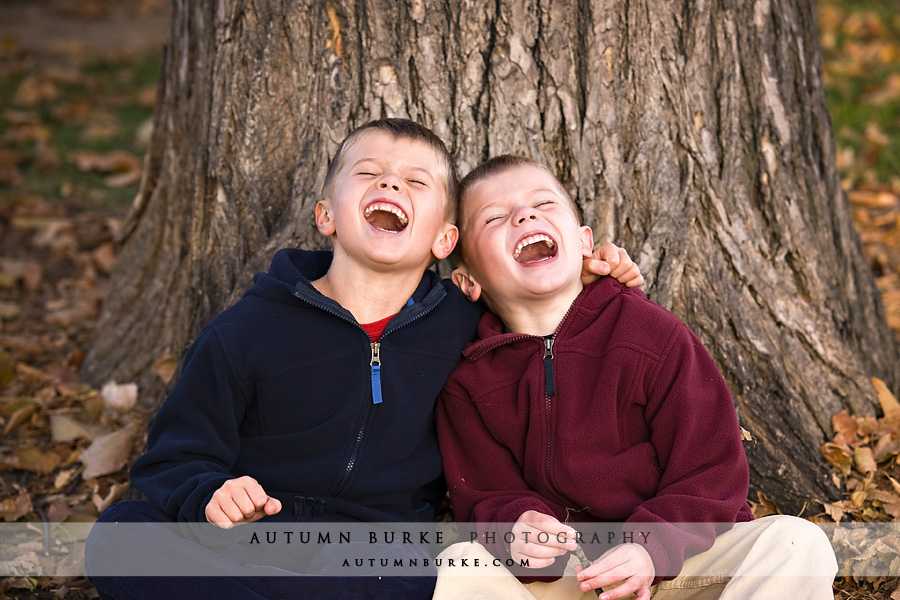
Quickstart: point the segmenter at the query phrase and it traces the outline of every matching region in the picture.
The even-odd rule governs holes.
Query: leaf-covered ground
[[[147,142],[165,29],[166,0],[41,0],[0,5],[0,432],[0,522],[90,520],[127,490],[127,466],[143,448],[146,417],[133,408],[139,391],[127,382],[113,382],[96,390],[77,378],[109,283],[109,272],[116,258],[115,236],[140,179],[142,154]],[[837,158],[853,213],[887,309],[889,323],[900,339],[900,134],[900,0],[820,0],[817,4],[830,105],[838,148]],[[805,516],[824,521],[900,521],[900,411],[891,393],[879,387],[879,399],[886,415],[875,420],[842,413],[833,417],[835,437],[822,447],[846,493],[844,500],[809,510]],[[0,578],[0,598],[93,598],[97,596],[87,580],[78,578]],[[835,583],[835,599],[900,599],[896,579],[842,579]],[[35,548],[23,548],[5,557],[0,550],[0,562],[41,560]],[[890,564],[900,547],[887,539],[888,552],[872,550],[872,560]],[[757,513],[777,512],[777,506],[763,496],[754,506]],[[142,34],[121,36],[129,28]]]

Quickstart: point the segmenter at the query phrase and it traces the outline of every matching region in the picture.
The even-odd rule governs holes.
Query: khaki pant
[[[718,536],[710,549],[686,560],[679,576],[652,587],[652,599],[657,600],[757,599],[774,600],[833,600],[832,582],[837,570],[836,559],[827,536],[814,524],[795,517],[775,516],[736,525],[730,530]],[[571,556],[564,577],[554,582],[522,584],[503,566],[479,567],[478,575],[466,576],[457,568],[439,567],[434,600],[486,600],[490,599],[517,600],[597,600],[596,592],[582,592],[572,570],[577,561]],[[447,548],[438,558],[481,558],[481,564],[491,565],[492,557],[481,545],[470,543],[458,543]]]

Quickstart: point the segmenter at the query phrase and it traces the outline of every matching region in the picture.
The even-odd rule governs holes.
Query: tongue
[[[385,231],[394,232],[402,231],[405,227],[396,215],[387,211],[376,210],[367,216],[367,221],[374,227]]]
[[[551,258],[555,253],[555,248],[545,242],[538,242],[530,244],[521,250],[520,254],[516,259],[518,263],[525,264],[532,263]]]

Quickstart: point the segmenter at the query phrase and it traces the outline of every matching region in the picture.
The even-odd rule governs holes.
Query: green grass
[[[900,126],[900,89],[888,94],[891,78],[900,78],[900,0],[819,0],[817,4],[825,63],[827,100],[833,123],[838,146],[852,150],[854,156],[853,165],[841,164],[844,177],[854,182],[861,181],[888,183],[900,175]],[[866,136],[866,130],[874,127],[879,134]]]
[[[126,150],[141,159],[145,149],[136,140],[137,129],[152,116],[153,108],[140,98],[156,86],[162,57],[158,51],[86,63],[80,67],[18,64],[11,63],[0,77],[0,145],[20,156],[19,169],[23,178],[22,184],[13,188],[0,186],[0,197],[39,196],[51,201],[61,201],[85,207],[124,206],[132,201],[138,184],[111,188],[103,182],[109,174],[80,171],[72,162],[72,155],[78,152],[106,153],[115,150]],[[13,122],[17,115],[25,115],[49,131],[48,145],[59,159],[55,165],[40,167],[41,152],[33,139],[17,141],[7,136],[16,135],[17,128]],[[47,78],[58,91],[57,97],[26,105],[14,103],[16,92],[28,78]]]

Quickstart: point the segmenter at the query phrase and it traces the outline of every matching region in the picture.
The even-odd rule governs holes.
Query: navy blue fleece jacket
[[[483,309],[465,299],[452,283],[426,271],[410,303],[389,322],[379,343],[380,366],[372,365],[373,342],[348,311],[316,290],[309,282],[323,276],[330,264],[331,253],[286,249],[277,253],[267,274],[259,274],[243,298],[208,324],[188,351],[180,379],[151,425],[147,451],[131,468],[131,483],[176,520],[205,522],[205,507],[214,492],[228,479],[248,475],[256,479],[269,495],[280,499],[288,512],[299,495],[325,500],[323,518],[348,518],[372,521],[431,520],[444,493],[442,469],[433,416],[435,400],[465,344],[472,339]]]

